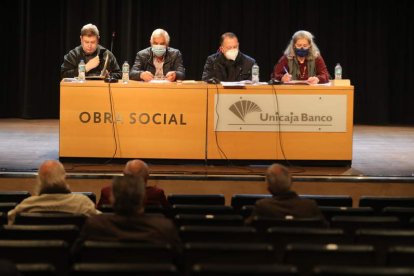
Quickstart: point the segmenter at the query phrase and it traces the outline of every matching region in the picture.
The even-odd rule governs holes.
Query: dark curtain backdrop
[[[59,96],[60,68],[64,54],[78,45],[80,28],[87,23],[96,23],[101,33],[101,44],[109,48],[112,30],[117,32],[113,51],[120,65],[126,60],[132,65],[137,51],[148,46],[151,32],[156,28],[165,28],[171,35],[171,46],[182,50],[188,79],[200,80],[206,57],[217,50],[219,35],[230,30],[239,36],[241,51],[255,58],[259,63],[261,80],[268,80],[273,66],[279,58],[294,32],[300,29],[308,30],[313,33],[331,74],[336,63],[340,62],[343,68],[343,77],[350,79],[355,88],[355,123],[384,124],[414,124],[414,89],[412,81],[414,61],[414,21],[412,17],[413,3],[409,0],[384,1],[372,0],[178,0],[142,0],[74,0],[46,1],[15,0],[3,2],[0,13],[3,37],[2,43],[6,48],[1,59],[2,72],[5,77],[1,83],[0,117],[39,118],[59,118]]]

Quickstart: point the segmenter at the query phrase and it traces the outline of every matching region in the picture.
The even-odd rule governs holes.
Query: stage
[[[302,166],[296,162],[287,163],[294,175],[345,176],[383,176],[412,177],[414,172],[414,127],[388,126],[377,126],[355,125],[354,129],[353,144],[353,158],[351,167],[311,166]],[[0,146],[1,150],[0,161],[0,172],[35,172],[42,161],[48,159],[58,159],[59,143],[59,120],[41,120],[1,119],[0,124]],[[182,162],[178,165],[155,162],[151,164],[151,174],[196,175],[262,175],[266,165],[256,164],[252,166],[244,166],[234,165],[231,161],[218,165],[213,165],[200,161],[189,163]],[[68,173],[74,172],[116,173],[121,171],[124,160],[105,160],[84,160],[80,162],[65,161],[63,162]]]

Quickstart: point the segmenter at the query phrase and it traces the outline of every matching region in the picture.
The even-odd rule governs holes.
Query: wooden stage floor
[[[291,168],[292,173],[296,175],[355,176],[400,176],[409,177],[414,176],[414,127],[408,126],[378,126],[356,125],[354,129],[353,159],[351,167],[305,167],[294,164]],[[49,120],[0,119],[0,172],[35,172],[42,161],[48,159],[58,159],[59,143],[59,120]],[[192,175],[196,174],[215,175],[255,175],[262,174],[266,166],[205,165],[201,164],[167,165],[151,165],[151,174],[159,174]],[[112,162],[108,164],[63,162],[68,172],[85,172],[112,173],[121,171],[123,164]]]

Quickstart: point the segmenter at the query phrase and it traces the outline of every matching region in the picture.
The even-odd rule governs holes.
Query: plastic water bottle
[[[78,78],[79,82],[85,82],[86,66],[83,59],[82,58],[78,66]]]
[[[255,63],[252,67],[252,83],[254,84],[259,83],[259,66],[256,64]]]
[[[124,83],[128,83],[129,81],[129,65],[127,61],[125,61],[122,67],[122,82]]]
[[[338,62],[335,67],[335,79],[342,79],[342,68],[340,64]]]

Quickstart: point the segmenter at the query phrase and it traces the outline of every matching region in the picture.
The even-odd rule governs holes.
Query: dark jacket
[[[100,45],[97,46],[97,50],[92,55],[87,55],[83,50],[81,45],[72,50],[64,56],[64,61],[61,67],[61,78],[72,78],[78,76],[78,66],[82,58],[84,60],[85,64],[91,59],[98,55],[100,59],[100,64],[95,68],[86,73],[86,76],[96,76],[100,75],[104,67],[107,54],[109,54],[109,58],[107,66],[107,70],[111,76],[117,79],[121,79],[122,73],[114,55],[108,50]]]
[[[220,52],[218,52],[208,57],[205,64],[204,69],[202,76],[202,80],[206,81],[212,78],[215,78],[221,81],[234,81],[251,80],[251,68],[256,62],[254,59],[240,52],[239,53],[235,61],[229,60]]]
[[[137,242],[159,244],[170,244],[176,248],[180,248],[181,243],[176,226],[175,226],[171,220],[161,215],[154,215],[136,214],[128,216],[123,216],[115,213],[113,214],[104,214],[92,216],[87,219],[78,238],[74,244],[71,252],[75,254],[80,251],[82,243],[88,240],[114,242]]]
[[[160,205],[164,207],[170,207],[170,205],[167,200],[165,195],[164,190],[154,186],[147,186],[145,189],[145,196],[144,205]],[[112,192],[112,187],[110,185],[103,187],[101,190],[101,195],[97,206],[101,206],[107,204],[111,204],[110,199]]]
[[[285,216],[292,216],[295,218],[320,218],[325,221],[325,219],[319,208],[317,204],[314,200],[300,198],[294,191],[290,191],[285,193],[276,195],[271,198],[267,198],[259,200],[256,203],[251,216],[246,220],[246,223],[251,223],[254,216],[276,218],[285,218]]]
[[[151,46],[138,52],[136,56],[135,62],[130,73],[130,79],[135,80],[142,80],[139,75],[143,72],[148,71],[155,75],[156,69],[153,62],[154,55],[151,50]],[[183,63],[182,55],[178,49],[168,47],[165,55],[163,67],[163,71],[164,75],[171,71],[176,71],[176,80],[181,80],[185,79],[185,69]]]

